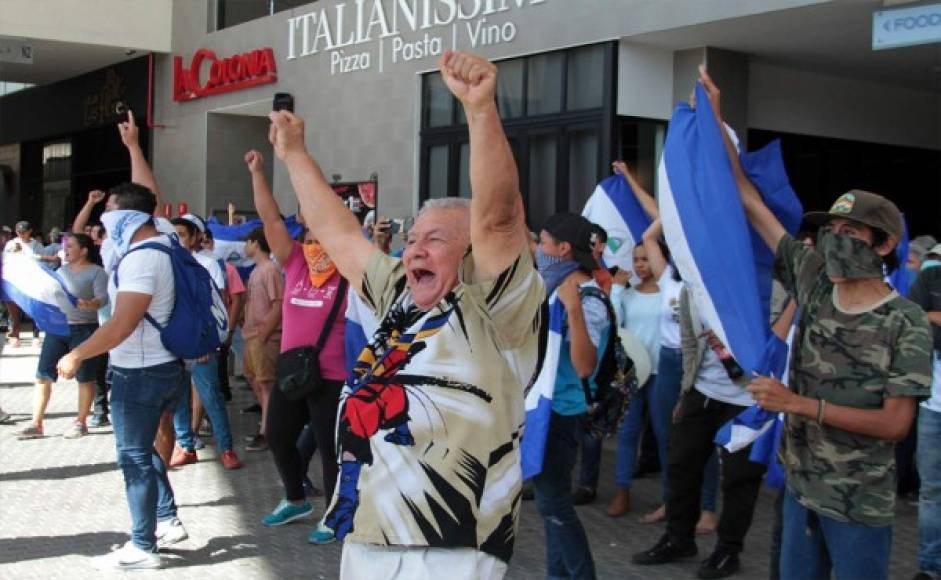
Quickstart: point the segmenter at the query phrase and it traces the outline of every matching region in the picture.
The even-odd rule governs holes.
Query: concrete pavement
[[[88,437],[68,441],[60,436],[73,420],[78,389],[72,380],[55,384],[46,424],[46,438],[17,442],[14,431],[28,422],[38,350],[27,338],[22,348],[4,350],[0,356],[0,406],[15,417],[16,426],[0,426],[0,578],[127,578],[126,573],[98,573],[88,559],[126,541],[130,522],[110,428],[93,430]],[[237,380],[232,383],[236,399],[228,406],[238,453],[246,464],[245,469],[227,473],[218,461],[211,443],[199,453],[200,463],[171,472],[171,480],[190,539],[166,554],[167,566],[163,570],[136,572],[141,577],[218,579],[253,578],[338,578],[341,545],[311,546],[305,541],[315,519],[270,530],[258,522],[281,498],[280,484],[269,453],[245,453],[243,436],[252,431],[258,415],[242,415],[237,411],[251,402],[251,393]],[[662,532],[662,525],[646,526],[636,523],[637,517],[652,508],[660,494],[656,475],[636,481],[632,494],[633,513],[617,520],[604,513],[613,490],[613,445],[606,446],[601,487],[596,503],[578,509],[591,543],[600,578],[694,578],[699,559],[650,569],[630,564],[630,554],[650,547]],[[508,578],[517,580],[545,578],[542,523],[532,502],[525,502],[518,540]],[[767,578],[773,494],[764,489],[743,556],[743,579]],[[910,578],[914,574],[917,543],[917,508],[900,501],[895,529],[892,578]],[[707,557],[715,541],[713,535],[699,540],[701,558]],[[312,465],[311,478],[320,485],[319,467]],[[323,513],[323,499],[315,502],[317,517]]]

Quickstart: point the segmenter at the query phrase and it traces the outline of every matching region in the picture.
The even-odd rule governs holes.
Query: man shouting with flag
[[[931,338],[924,312],[884,283],[884,270],[897,268],[894,250],[903,233],[902,215],[893,203],[880,195],[858,190],[849,191],[836,200],[829,212],[811,212],[804,219],[821,226],[816,252],[788,235],[743,171],[737,154],[727,139],[727,148],[747,218],[769,247],[775,249],[776,275],[802,311],[794,344],[788,388],[774,378],[756,377],[748,387],[759,405],[767,411],[787,413],[781,455],[787,472],[780,578],[828,578],[832,570],[838,578],[887,578],[894,516],[895,480],[894,442],[906,437],[913,419],[917,397],[928,397],[931,380]],[[702,81],[717,117],[719,113],[719,91],[703,70]]]

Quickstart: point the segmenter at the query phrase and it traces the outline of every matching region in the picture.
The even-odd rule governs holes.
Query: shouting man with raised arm
[[[821,225],[816,251],[788,235],[744,173],[733,145],[726,135],[726,145],[748,219],[776,255],[776,276],[800,308],[800,319],[793,346],[788,387],[769,377],[755,377],[748,388],[759,405],[768,411],[787,413],[781,455],[787,473],[780,566],[780,578],[828,578],[833,570],[837,578],[888,578],[895,501],[895,470],[894,443],[908,434],[917,398],[928,396],[931,379],[931,339],[925,313],[884,283],[884,269],[896,268],[895,248],[904,231],[901,213],[891,201],[877,194],[856,190],[843,194],[827,212],[809,212],[804,220]],[[719,92],[703,69],[701,78],[715,112],[719,116]]]
[[[446,84],[463,105],[470,133],[472,201],[446,197],[427,203],[417,216],[401,260],[386,256],[362,236],[356,219],[343,205],[304,146],[304,122],[287,111],[272,112],[271,141],[289,171],[306,222],[340,270],[381,321],[379,329],[360,356],[344,391],[338,428],[341,473],[325,522],[344,542],[341,578],[401,577],[502,578],[513,549],[521,486],[519,442],[524,415],[523,392],[535,369],[537,333],[545,291],[528,250],[528,237],[516,166],[495,105],[497,67],[470,54],[447,52],[439,63]]]

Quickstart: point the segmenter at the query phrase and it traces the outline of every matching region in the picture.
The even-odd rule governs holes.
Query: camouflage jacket
[[[894,292],[878,304],[864,311],[850,312],[836,305],[835,285],[825,275],[823,256],[787,235],[779,245],[776,257],[776,276],[797,301],[801,311],[801,318],[793,348],[789,386],[803,396],[824,400],[833,404],[866,409],[881,409],[885,398],[901,396],[921,397],[929,395],[931,380],[931,341],[927,319],[918,306]],[[872,526],[891,525],[894,516],[895,484],[894,443],[828,426],[820,426],[812,419],[788,415],[780,457],[787,470],[787,485],[803,505],[823,515],[842,521]]]

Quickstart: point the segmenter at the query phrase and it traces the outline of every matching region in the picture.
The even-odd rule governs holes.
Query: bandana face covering
[[[552,294],[567,276],[578,268],[578,264],[576,261],[546,254],[541,248],[537,248],[536,253],[536,266],[545,283],[548,297]]]
[[[883,275],[883,262],[881,257],[865,242],[847,235],[840,235],[825,231],[820,239],[820,250],[825,259],[827,276],[832,279],[881,279]]]
[[[107,237],[102,244],[101,253],[105,270],[110,273],[128,250],[133,236],[141,226],[151,222],[152,216],[136,210],[113,210],[102,213],[101,220],[106,229]]]
[[[308,267],[310,279],[313,286],[317,288],[322,287],[333,275],[336,271],[336,266],[322,248],[320,243],[303,243],[303,250],[305,259]]]

